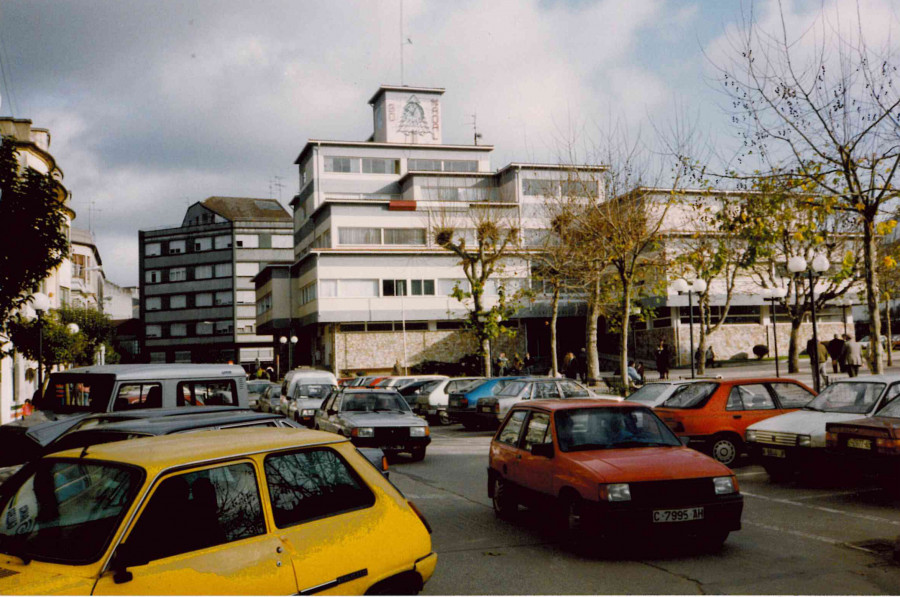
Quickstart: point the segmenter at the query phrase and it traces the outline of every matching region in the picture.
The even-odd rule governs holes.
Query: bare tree
[[[758,25],[751,10],[738,32],[731,37],[731,59],[718,65],[722,84],[732,103],[733,120],[742,130],[745,162],[755,155],[776,166],[775,171],[791,180],[789,185],[815,196],[808,204],[829,213],[842,212],[851,215],[863,238],[862,254],[867,303],[870,314],[872,338],[881,337],[877,267],[877,225],[887,203],[896,196],[895,177],[900,161],[900,82],[894,82],[898,75],[896,51],[889,38],[879,49],[872,49],[864,35],[859,4],[848,12],[846,3],[835,3],[833,12],[822,11],[813,26],[792,22],[779,1],[778,23],[768,31]],[[880,343],[874,342],[875,372],[883,373]]]

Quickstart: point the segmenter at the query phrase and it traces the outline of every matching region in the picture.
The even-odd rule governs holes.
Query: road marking
[[[743,520],[742,524],[753,526],[772,531],[784,533],[833,545],[842,545],[843,542],[826,537],[792,529]]]
[[[759,476],[769,474],[764,471],[760,471],[756,472],[751,472],[736,474],[736,477],[741,478]]]
[[[756,498],[758,499],[815,510],[832,514],[837,514],[848,517],[888,524],[896,526],[900,526],[900,521],[869,515],[852,513],[842,510],[820,506],[815,506],[788,499],[776,498],[745,492],[741,492],[743,496]]]
[[[879,488],[871,488],[865,489],[850,490],[839,492],[835,492],[824,494],[817,494],[808,496],[796,497],[795,500],[807,500],[848,495],[854,495],[879,491],[883,491]]]

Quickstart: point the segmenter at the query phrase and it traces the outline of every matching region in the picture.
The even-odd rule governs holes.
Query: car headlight
[[[797,445],[801,447],[811,447],[811,435],[797,435]]]
[[[713,478],[713,482],[716,495],[723,495],[737,492],[737,485],[734,477],[730,476],[720,477]]]
[[[352,437],[374,437],[374,428],[370,427],[360,427],[354,428],[351,432]]]
[[[301,416],[306,417],[311,417],[315,415],[316,410],[314,409],[302,409],[301,412]]]
[[[621,483],[619,484],[606,484],[600,485],[600,490],[599,492],[601,501],[618,502],[631,500],[630,489],[629,485],[626,483]]]
[[[757,438],[756,437],[756,431],[754,430],[747,430],[745,436],[746,441],[749,442],[755,442]]]
[[[410,437],[424,437],[429,435],[429,428],[425,426],[416,426],[414,427],[410,427]]]

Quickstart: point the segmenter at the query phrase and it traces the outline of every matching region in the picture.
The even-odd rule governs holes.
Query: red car
[[[875,477],[880,484],[894,492],[900,493],[900,400],[893,400],[870,417],[826,424],[826,448],[829,454],[837,459],[841,469]]]
[[[653,410],[657,413],[679,437],[689,441],[689,445],[707,453],[723,464],[730,465],[743,453],[746,428],[754,423],[801,408],[817,396],[812,389],[796,380],[783,378],[763,378],[759,379],[734,379],[701,381],[683,386],[662,404]]]
[[[635,403],[589,399],[527,401],[513,406],[491,443],[488,474],[488,494],[498,517],[508,518],[516,512],[520,504],[555,513],[557,524],[569,534],[593,537],[596,533],[627,536],[649,532],[674,532],[682,536],[692,536],[713,547],[721,546],[731,531],[739,530],[743,503],[733,471],[713,459],[684,446],[651,409]]]

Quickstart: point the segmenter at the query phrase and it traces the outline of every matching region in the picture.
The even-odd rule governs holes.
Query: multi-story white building
[[[299,337],[292,362],[326,366],[338,372],[390,369],[396,361],[410,365],[424,361],[454,362],[477,350],[470,336],[460,332],[468,309],[452,296],[455,287],[466,283],[458,258],[433,242],[434,226],[451,222],[459,239],[473,239],[475,222],[486,217],[521,230],[520,250],[512,254],[487,290],[488,305],[497,300],[498,287],[503,286],[508,296],[527,284],[529,273],[527,247],[540,245],[542,208],[548,192],[566,193],[571,165],[511,164],[496,171],[491,168],[491,145],[447,145],[442,142],[441,98],[445,90],[434,88],[382,86],[368,102],[373,108],[374,133],[368,141],[309,140],[296,159],[300,175],[299,191],[292,201],[294,230],[294,260],[286,286],[287,270],[274,268],[257,277],[258,325],[269,334]],[[540,354],[540,346],[529,339],[543,335],[544,320],[520,321],[516,338],[499,340],[494,352]],[[599,188],[582,190],[596,197]],[[597,174],[601,166],[584,166]]]
[[[139,231],[141,304],[140,318],[144,325],[141,343],[142,356],[152,362],[233,362],[251,366],[258,360],[264,364],[273,362],[272,336],[257,334],[255,317],[256,311],[253,279],[268,263],[289,262],[292,256],[291,217],[277,200],[227,197],[211,197],[188,207],[181,226]]]

